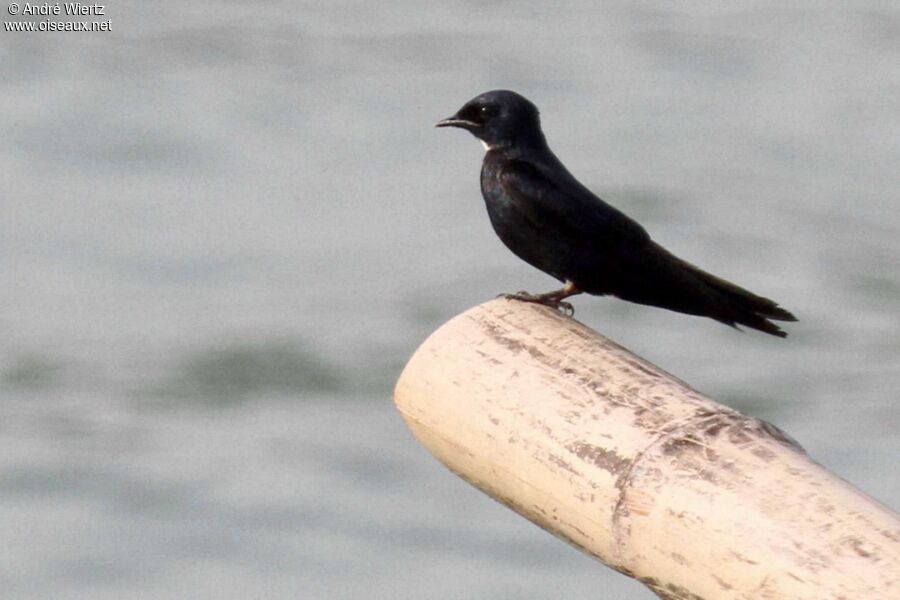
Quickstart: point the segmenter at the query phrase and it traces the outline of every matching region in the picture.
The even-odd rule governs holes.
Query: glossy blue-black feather
[[[782,337],[786,334],[769,320],[797,320],[776,303],[708,273],[677,257],[653,241],[642,226],[592,193],[575,178],[548,148],[535,105],[515,92],[496,90],[476,97],[438,125],[460,127],[470,131],[488,147],[481,171],[481,188],[492,226],[505,245],[524,261],[568,284],[561,292],[539,296],[559,305],[559,300],[579,290],[598,295],[614,295],[623,299],[694,315],[707,316],[730,325],[740,324]]]

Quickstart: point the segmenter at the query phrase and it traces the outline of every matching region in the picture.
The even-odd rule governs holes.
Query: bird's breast
[[[505,241],[507,236],[513,234],[513,226],[521,226],[523,206],[521,206],[521,199],[517,198],[513,192],[505,187],[502,180],[502,169],[498,164],[490,162],[486,158],[481,175],[481,185],[482,193],[491,222],[497,234]]]
[[[486,159],[481,173],[481,189],[492,227],[503,243],[516,255],[533,266],[561,280],[567,279],[565,253],[560,253],[559,238],[554,233],[552,225],[543,221],[532,200],[504,184],[502,165]]]

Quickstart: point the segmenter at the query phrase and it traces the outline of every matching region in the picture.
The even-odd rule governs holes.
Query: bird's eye
[[[488,105],[484,105],[480,107],[480,113],[482,117],[489,117],[497,115],[497,110],[495,106]]]

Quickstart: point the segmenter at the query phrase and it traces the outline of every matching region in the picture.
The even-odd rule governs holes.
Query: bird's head
[[[545,143],[541,129],[538,109],[532,102],[517,93],[506,90],[494,90],[479,95],[468,102],[454,115],[437,123],[435,127],[458,127],[466,130],[482,141],[487,149],[506,148],[518,145],[526,146]]]

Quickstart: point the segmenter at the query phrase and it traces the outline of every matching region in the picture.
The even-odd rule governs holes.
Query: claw
[[[574,316],[574,308],[572,304],[568,302],[562,301],[551,295],[535,295],[525,292],[519,292],[514,294],[508,293],[499,296],[509,300],[513,300],[543,305],[554,309],[561,312],[565,316]]]
[[[572,304],[562,301],[566,298],[576,294],[580,294],[581,290],[572,282],[567,280],[565,285],[562,289],[542,294],[531,294],[525,291],[520,291],[514,294],[501,294],[497,297],[502,297],[509,300],[515,300],[539,304],[547,306],[561,312],[566,316],[574,316],[574,308]]]
[[[525,291],[520,291],[516,293],[504,293],[499,295],[498,297],[502,297],[506,299],[537,303],[543,303],[541,298],[539,296],[531,294]]]

